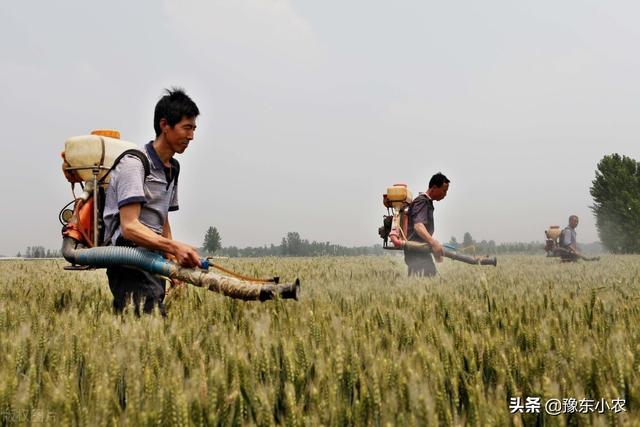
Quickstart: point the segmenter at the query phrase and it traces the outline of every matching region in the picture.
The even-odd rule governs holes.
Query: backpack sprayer
[[[560,257],[563,262],[577,261],[579,259],[586,261],[598,261],[601,257],[588,257],[570,250],[562,247],[561,243],[564,238],[564,234],[565,230],[560,228],[558,225],[551,225],[545,232],[546,241],[544,249],[548,257]]]
[[[545,232],[546,241],[545,242],[545,247],[544,249],[548,257],[553,257],[560,256],[556,250],[560,248],[559,241],[561,235],[561,231],[560,226],[556,225],[551,225]]]
[[[104,206],[106,188],[109,184],[109,175],[121,158],[128,154],[138,157],[144,163],[146,176],[149,172],[149,165],[145,154],[136,148],[134,144],[121,140],[119,132],[111,130],[98,130],[88,134],[67,139],[62,154],[63,162],[62,169],[67,180],[71,183],[73,198],[60,212],[59,219],[62,225],[63,244],[61,252],[63,257],[72,264],[64,268],[68,270],[82,270],[92,268],[104,268],[114,266],[126,266],[141,269],[150,273],[180,280],[234,298],[246,300],[269,300],[278,295],[282,298],[297,299],[300,286],[298,278],[291,284],[280,284],[278,277],[264,279],[247,277],[213,264],[209,259],[201,259],[202,268],[185,268],[155,252],[140,247],[106,246],[102,213]],[[80,196],[75,196],[75,184],[79,184],[83,191]],[[210,271],[210,266],[228,274],[224,275]]]
[[[383,240],[383,248],[390,250],[403,250],[406,252],[416,252],[429,253],[432,251],[430,245],[425,243],[410,241],[407,236],[408,224],[408,214],[409,208],[413,200],[412,195],[405,184],[396,184],[388,188],[386,193],[383,196],[383,204],[387,209],[387,215],[383,215],[383,224],[378,230],[380,236]],[[471,256],[459,253],[452,247],[448,245],[444,245],[444,256],[451,259],[477,265],[497,265],[497,259],[494,257],[485,257]]]

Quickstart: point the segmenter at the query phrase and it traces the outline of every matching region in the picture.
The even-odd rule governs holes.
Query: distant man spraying
[[[577,249],[577,237],[576,228],[579,222],[579,218],[575,215],[571,215],[568,222],[568,226],[564,228],[559,237],[559,245],[561,250],[559,252],[561,258],[563,262],[570,262],[577,261],[581,256]]]
[[[103,217],[106,228],[105,236],[110,236],[111,244],[118,246],[138,246],[156,251],[177,262],[184,267],[191,268],[201,263],[196,250],[190,245],[173,240],[167,212],[178,210],[178,199],[177,186],[180,167],[174,156],[185,151],[194,137],[198,107],[181,89],[170,89],[156,104],[154,118],[155,139],[144,146],[142,150],[149,164],[149,173],[146,175],[144,157],[126,155],[112,172],[110,184],[107,190]],[[130,296],[134,296],[135,312],[139,315],[139,303],[143,299],[145,313],[150,313],[156,305],[164,317],[165,279],[135,268],[125,267],[109,267],[107,271],[110,288],[114,298],[113,305],[116,313],[122,312]]]
[[[441,243],[433,237],[434,231],[434,220],[433,218],[434,206],[433,202],[442,200],[446,197],[449,187],[450,180],[440,172],[432,176],[429,182],[427,191],[418,195],[410,205],[408,213],[408,240],[416,242],[425,243],[429,244],[437,262],[442,262],[444,252]],[[405,262],[408,267],[408,272],[410,276],[434,276],[436,273],[436,268],[431,253],[405,251]]]

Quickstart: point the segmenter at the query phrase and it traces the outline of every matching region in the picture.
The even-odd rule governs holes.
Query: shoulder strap
[[[132,155],[138,158],[142,163],[144,168],[145,178],[150,174],[150,166],[149,161],[145,154],[141,151],[137,149],[128,149],[121,153],[114,161],[111,167],[104,176],[100,179],[99,184],[102,184],[106,178],[116,167],[121,160],[127,155]],[[111,232],[108,236],[104,236],[103,241],[103,245],[107,246],[111,245],[111,240],[114,234],[117,230],[119,228],[120,222],[119,214],[116,214],[114,220],[115,224]]]
[[[563,247],[565,246],[564,241],[567,230],[566,226],[560,233],[558,237],[558,242],[559,246]]]
[[[112,165],[105,175],[100,179],[99,184],[102,184],[106,178],[116,167],[122,159],[124,157],[127,155],[132,155],[138,158],[142,163],[144,168],[145,176],[146,178],[150,173],[150,167],[149,160],[143,152],[138,149],[128,149],[121,153],[114,161]]]

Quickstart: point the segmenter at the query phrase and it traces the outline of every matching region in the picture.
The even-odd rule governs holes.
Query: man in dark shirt
[[[443,246],[433,237],[434,229],[434,224],[433,215],[434,209],[433,202],[443,200],[446,196],[448,191],[450,180],[439,172],[430,179],[428,189],[425,193],[421,193],[414,199],[409,208],[408,217],[408,240],[418,242],[429,244],[438,262],[442,262],[443,252]],[[409,275],[428,276],[433,276],[437,273],[434,261],[430,253],[426,253],[405,251],[405,263],[407,264]]]

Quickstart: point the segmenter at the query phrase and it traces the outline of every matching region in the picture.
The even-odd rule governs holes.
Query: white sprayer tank
[[[85,181],[91,181],[94,177],[91,167],[96,166],[102,166],[98,175],[98,179],[102,178],[113,164],[116,158],[123,152],[129,149],[135,149],[139,148],[135,144],[119,139],[107,136],[91,134],[68,138],[65,142],[64,156],[68,165],[73,168],[88,168],[77,170],[78,175]],[[108,182],[109,178],[108,176],[105,182]]]

